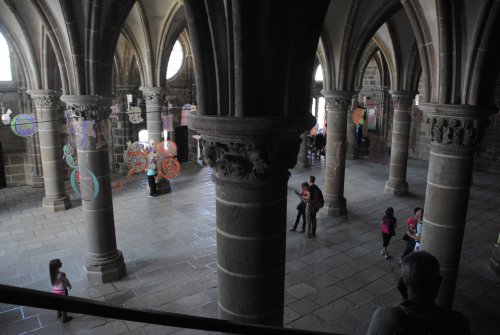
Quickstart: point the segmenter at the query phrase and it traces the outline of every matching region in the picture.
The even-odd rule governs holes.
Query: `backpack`
[[[317,185],[312,185],[314,186],[309,189],[311,190],[312,188],[313,192],[313,194],[312,198],[314,199],[317,211],[322,208],[324,207],[324,198],[322,192]]]
[[[384,217],[384,219],[382,219],[380,226],[381,232],[384,234],[389,234],[389,224],[388,219],[387,221]]]

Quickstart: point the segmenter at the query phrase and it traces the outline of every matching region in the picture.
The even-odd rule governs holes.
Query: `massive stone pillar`
[[[166,94],[166,89],[162,87],[140,87],[146,102],[146,111],[147,127],[149,139],[150,142],[153,141],[157,143],[162,141],[163,129],[163,123],[161,118],[162,108],[165,102]]]
[[[304,167],[304,168],[309,166],[308,149],[308,140],[307,131],[303,133],[302,133],[300,137],[301,141],[299,153],[297,159],[297,165],[300,167]]]
[[[467,212],[473,165],[473,161],[475,148],[481,139],[488,121],[487,115],[494,110],[487,107],[464,105],[448,105],[423,103],[418,106],[426,114],[430,141],[430,152],[426,194],[424,210],[424,222],[421,242],[422,248],[430,252],[437,257],[440,263],[443,279],[437,302],[441,307],[452,308]]]
[[[357,144],[356,140],[355,131],[356,126],[352,119],[352,114],[354,110],[358,107],[357,99],[358,93],[355,93],[352,97],[351,102],[351,106],[348,113],[346,120],[347,120],[346,131],[346,159],[353,160],[357,159]]]
[[[76,132],[77,158],[84,223],[87,229],[87,251],[85,268],[89,282],[108,282],[117,280],[125,276],[126,272],[124,260],[122,254],[117,248],[114,221],[110,174],[108,160],[108,140],[107,136],[109,125],[110,101],[97,96],[87,95],[65,95],[60,99],[67,103],[67,116],[73,118]]]
[[[350,91],[321,91],[326,99],[327,109],[327,122],[328,126],[327,133],[326,156],[325,179],[324,195],[325,201],[325,206],[330,216],[339,216],[347,213],[346,204],[346,200],[344,196],[345,169],[346,151],[346,139],[348,107],[354,93]]]
[[[60,117],[62,114],[60,111],[60,93],[53,90],[32,90],[28,92],[31,96],[36,108],[41,157],[43,173],[43,179],[45,191],[45,196],[43,199],[43,207],[48,210],[53,212],[67,209],[71,207],[69,196],[66,194],[64,182],[63,157],[60,134]]]
[[[392,141],[390,163],[389,179],[386,183],[385,188],[386,193],[394,195],[404,195],[408,194],[408,184],[406,180],[407,163],[409,142],[411,121],[411,107],[416,94],[415,92],[403,91],[392,92],[394,116],[393,118]]]
[[[189,126],[202,134],[204,161],[214,169],[213,180],[216,185],[217,253],[218,269],[218,288],[219,310],[221,318],[245,322],[276,325],[283,325],[284,286],[288,169],[295,165],[299,146],[299,136],[306,125],[312,125],[312,117],[308,115],[294,118],[276,117],[272,118],[258,117],[229,117],[197,116],[189,115]]]

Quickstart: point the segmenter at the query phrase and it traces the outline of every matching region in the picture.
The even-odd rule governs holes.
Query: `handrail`
[[[46,309],[59,310],[76,313],[123,320],[152,324],[210,331],[243,334],[286,334],[337,335],[332,333],[304,330],[235,322],[205,317],[201,317],[176,313],[148,310],[140,310],[113,306],[105,303],[83,298],[68,296],[63,296],[36,290],[0,284],[0,302],[18,305],[28,306]]]

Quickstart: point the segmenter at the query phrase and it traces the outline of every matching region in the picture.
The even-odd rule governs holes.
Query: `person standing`
[[[302,188],[301,192],[295,191],[295,193],[299,196],[300,200],[300,202],[297,206],[297,210],[298,212],[295,223],[293,227],[290,231],[296,231],[301,218],[302,216],[303,221],[302,228],[300,232],[302,233],[305,232],[306,224],[306,207],[307,205],[305,200],[306,192],[308,192],[309,188],[309,184],[307,182],[303,182],[301,188],[302,186]]]
[[[315,184],[315,180],[316,180],[315,176],[310,176],[308,181],[309,185],[309,197],[308,201],[309,208],[306,208],[306,217],[309,217],[311,224],[309,228],[308,235],[307,233],[306,237],[316,236],[317,221],[316,217],[317,213],[324,205],[324,200],[322,192],[319,187]]]
[[[414,210],[414,217],[410,217],[407,221],[407,228],[406,233],[404,238],[407,242],[406,248],[401,256],[400,263],[403,258],[409,254],[414,251],[417,237],[416,234],[417,222],[421,222],[423,214],[423,209],[420,207],[416,207]]]
[[[420,249],[420,240],[422,231],[423,215],[423,209],[421,209],[422,214],[421,214],[420,218],[417,222],[416,226],[415,243],[414,251],[419,251]]]
[[[383,241],[383,248],[381,252],[385,259],[389,259],[389,255],[387,251],[387,248],[391,239],[395,234],[395,229],[397,225],[397,221],[394,215],[394,208],[390,207],[386,209],[386,213],[382,219],[380,227],[382,235]]]
[[[149,193],[148,197],[157,197],[156,182],[157,169],[156,162],[156,157],[151,157],[148,165],[148,169],[146,171],[149,187]]]
[[[49,270],[52,288],[52,293],[54,294],[68,296],[68,290],[72,287],[70,282],[67,278],[65,273],[60,271],[61,266],[62,268],[62,263],[60,259],[52,259],[49,263]],[[67,322],[72,320],[72,316],[67,316],[67,312],[58,310],[57,317],[62,317],[62,322]]]

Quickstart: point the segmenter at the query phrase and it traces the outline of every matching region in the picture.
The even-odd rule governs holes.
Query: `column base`
[[[91,264],[92,262],[87,259],[87,263],[84,268],[87,274],[87,278],[90,283],[106,283],[116,281],[126,276],[126,268],[123,257],[121,251],[117,250],[117,256],[110,260],[106,260],[105,263],[99,264]]]
[[[409,193],[409,189],[408,184],[406,181],[402,182],[394,183],[387,181],[385,187],[385,193],[393,195],[400,196],[406,195]]]
[[[346,200],[344,197],[337,197],[330,200],[325,201],[325,208],[327,211],[329,216],[339,216],[344,215],[347,213]]]
[[[495,275],[500,276],[500,246],[499,244],[495,244],[493,249],[489,264],[491,269]]]
[[[71,208],[71,203],[68,195],[66,195],[60,198],[56,198],[44,197],[43,200],[43,208],[47,210],[48,211],[53,212],[62,211]]]

